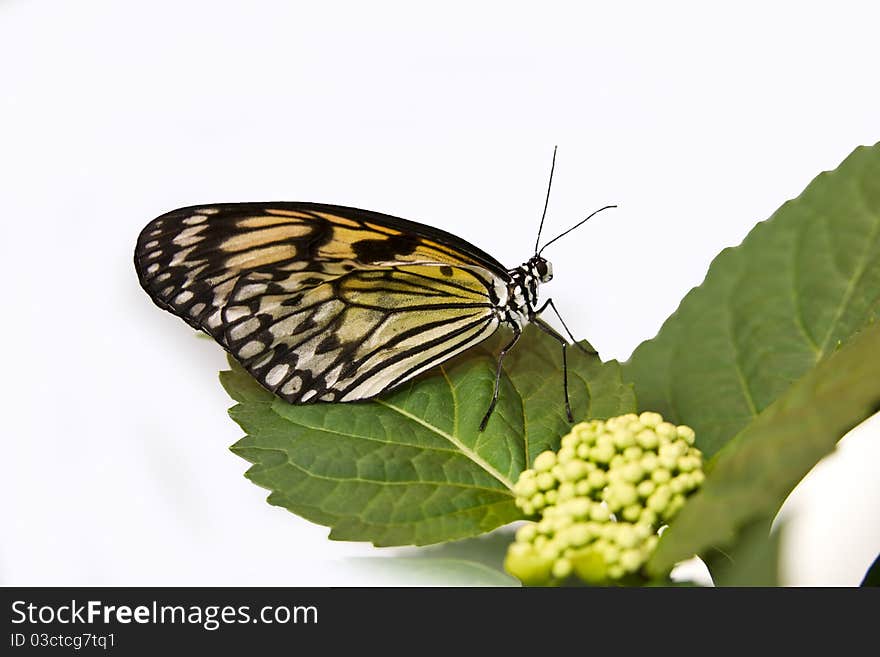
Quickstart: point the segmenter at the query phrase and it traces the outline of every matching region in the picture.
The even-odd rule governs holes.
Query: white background
[[[387,578],[348,559],[390,552],[326,540],[327,530],[264,503],[266,492],[242,478],[247,464],[226,449],[242,435],[224,411],[231,403],[216,380],[225,360],[221,349],[153,305],[138,285],[130,257],[139,229],[154,216],[181,205],[220,201],[312,200],[363,207],[429,223],[461,235],[513,266],[530,256],[554,143],[560,148],[547,228],[549,236],[606,203],[620,203],[547,251],[557,276],[548,288],[576,334],[588,338],[606,358],[626,359],[639,342],[652,336],[722,247],[733,245],[822,170],[833,168],[856,146],[880,140],[876,4],[738,3],[723,13],[712,3],[435,3],[240,2],[71,2],[0,1],[0,263],[2,278],[2,474],[0,478],[0,584],[282,585],[387,583]],[[845,448],[802,486],[787,510],[786,583],[856,585],[880,547],[880,439],[875,425],[846,439]]]

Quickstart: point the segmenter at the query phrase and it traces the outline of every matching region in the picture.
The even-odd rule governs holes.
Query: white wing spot
[[[242,286],[235,296],[235,300],[245,300],[265,293],[267,289],[267,285],[263,284],[250,284]]]
[[[148,274],[152,274],[156,272],[159,268],[160,267],[158,263],[154,263],[147,267],[146,271]]]
[[[190,315],[194,317],[198,316],[203,311],[206,306],[207,305],[201,302],[193,305],[190,309]]]
[[[174,256],[169,264],[169,266],[173,267],[178,266],[184,263],[189,255],[195,248],[195,246],[191,246],[191,247],[178,251]]]
[[[190,300],[194,296],[192,292],[188,290],[186,290],[177,295],[174,301],[178,304],[183,304]]]
[[[158,240],[153,240],[151,241],[146,243],[144,246],[145,249],[149,249],[158,246],[159,242]]]
[[[234,306],[225,308],[225,320],[229,323],[235,322],[235,321],[251,315],[251,310],[246,306]]]
[[[213,312],[206,320],[208,327],[212,328],[216,328],[221,325],[222,321],[220,310],[218,309]]]
[[[159,249],[149,253],[147,257],[151,259],[155,259],[161,256],[163,252],[161,249]]]
[[[334,401],[335,397],[335,392],[331,391],[321,396],[320,398],[322,401],[326,401],[330,402]]]
[[[211,215],[215,214],[219,212],[219,208],[203,208],[199,210],[199,212],[205,215]]]
[[[171,277],[171,273],[166,271],[160,274],[156,278],[156,282],[161,282],[166,280]],[[158,263],[153,263],[148,270],[148,271],[154,267],[158,268]]]
[[[288,395],[294,394],[300,390],[303,382],[302,378],[299,376],[294,376],[282,387],[280,392],[283,394]]]
[[[332,387],[338,380],[343,368],[343,363],[341,363],[331,370],[327,372],[324,376],[325,384],[328,387]],[[341,353],[341,350],[336,350],[338,351],[334,353]]]
[[[301,402],[305,402],[312,398],[317,394],[315,390],[308,390],[301,398]]]
[[[204,237],[197,235],[207,227],[203,225],[197,225],[185,229],[173,238],[173,243],[179,246],[190,246],[203,240]]]
[[[274,386],[281,382],[289,370],[289,364],[283,363],[274,366],[268,373],[265,378],[265,382],[270,386]]]
[[[184,287],[192,284],[200,273],[207,268],[208,264],[204,264],[194,269],[191,269],[187,274],[185,284],[184,282]],[[190,267],[198,262],[203,262],[201,261],[196,261],[193,263],[184,263],[185,265]]]
[[[238,356],[243,359],[248,359],[255,356],[264,350],[264,344],[256,340],[252,340],[239,349]]]
[[[252,317],[232,327],[228,333],[230,338],[237,341],[256,331],[260,326],[260,321],[257,317]]]
[[[183,223],[187,225],[196,225],[204,222],[207,218],[207,216],[203,214],[196,214],[183,220]]]

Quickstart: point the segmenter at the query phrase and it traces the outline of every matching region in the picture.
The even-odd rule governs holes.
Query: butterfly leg
[[[489,406],[479,426],[479,431],[482,432],[485,428],[497,402],[499,392],[503,358],[507,353],[517,342],[521,335],[521,330],[515,325],[511,325],[514,331],[514,338],[499,352],[496,369],[496,374],[493,395]]]
[[[587,349],[576,340],[571,332],[568,328],[551,298],[546,301],[534,314],[539,315],[549,306],[553,311],[559,320],[572,343],[587,355],[597,355],[597,351],[591,347]]]
[[[564,394],[565,409],[568,421],[573,423],[573,417],[570,406],[568,389],[567,372],[567,351],[568,343],[562,335],[561,335],[551,326],[538,317],[534,317],[532,321],[537,327],[558,341],[562,346],[563,372]]]

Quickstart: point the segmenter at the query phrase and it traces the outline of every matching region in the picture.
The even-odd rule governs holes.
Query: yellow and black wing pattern
[[[147,225],[138,238],[134,262],[141,284],[156,304],[212,336],[240,362],[264,387],[293,404],[317,401],[348,401],[370,398],[487,339],[505,319],[500,311],[511,279],[506,269],[489,255],[456,236],[422,224],[359,209],[312,203],[236,203],[185,207],[160,216]]]

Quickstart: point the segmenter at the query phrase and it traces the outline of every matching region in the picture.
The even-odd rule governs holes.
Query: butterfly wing
[[[373,397],[489,337],[500,324],[495,309],[508,277],[500,263],[467,242],[440,230],[388,216],[349,208],[303,203],[266,205],[236,204],[183,208],[157,218],[143,230],[134,258],[141,284],[157,304],[213,336],[263,385],[290,402],[352,400]]]

